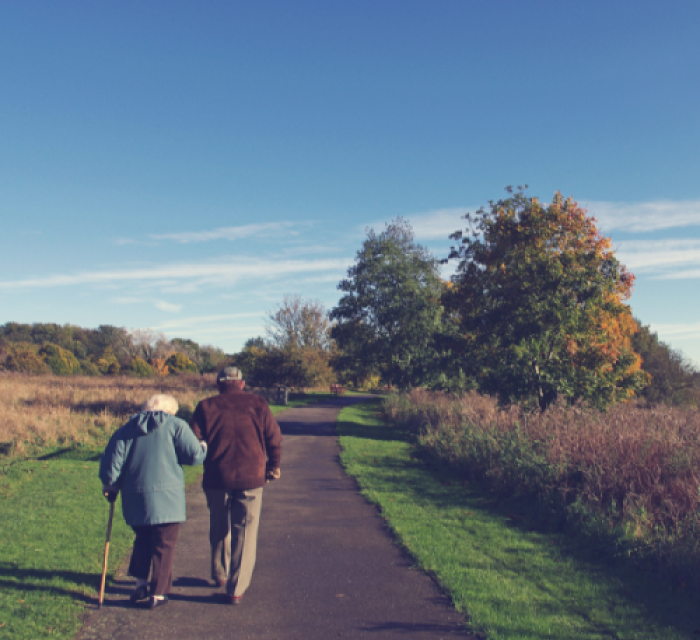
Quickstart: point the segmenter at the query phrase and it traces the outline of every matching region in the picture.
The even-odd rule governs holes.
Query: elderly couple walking
[[[198,404],[189,425],[175,416],[179,407],[174,397],[158,394],[149,399],[141,411],[113,434],[102,457],[99,474],[105,496],[113,503],[121,490],[123,516],[136,534],[128,574],[136,578],[136,586],[129,599],[134,602],[150,598],[150,608],[154,609],[167,603],[172,584],[172,565],[180,523],[185,521],[185,499],[183,465],[204,464],[203,486],[210,515],[211,578],[218,587],[226,587],[226,602],[238,605],[249,585],[255,563],[259,519],[264,483],[280,478],[282,433],[266,401],[259,396],[244,392],[245,381],[238,367],[226,367],[217,376],[218,395],[204,400]]]

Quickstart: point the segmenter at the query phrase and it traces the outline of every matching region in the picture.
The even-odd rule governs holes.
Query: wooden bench
[[[330,386],[330,390],[332,394],[337,395],[343,395],[345,392],[345,387],[339,384],[331,384]]]

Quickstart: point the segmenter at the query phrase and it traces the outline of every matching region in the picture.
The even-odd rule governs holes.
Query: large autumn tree
[[[556,193],[550,205],[541,205],[537,198],[527,197],[523,189],[508,189],[509,197],[465,216],[468,228],[450,236],[461,243],[452,249],[450,257],[459,259],[452,287],[442,296],[447,310],[459,325],[459,349],[482,391],[499,396],[504,402],[531,402],[543,410],[560,395],[570,400],[584,399],[600,407],[636,394],[649,380],[640,367],[642,359],[632,350],[631,338],[638,329],[627,303],[635,277],[616,259],[609,240],[599,233],[595,220],[573,201]]]
[[[370,229],[367,237],[357,254],[355,264],[348,269],[348,277],[337,286],[343,294],[338,304],[331,312],[331,318],[336,321],[331,333],[343,353],[339,364],[359,378],[373,373],[380,374],[385,381],[403,388],[424,384],[431,376],[435,358],[434,339],[441,317],[440,297],[441,285],[438,262],[427,249],[416,242],[410,224],[399,218],[386,226],[384,231],[378,234]]]

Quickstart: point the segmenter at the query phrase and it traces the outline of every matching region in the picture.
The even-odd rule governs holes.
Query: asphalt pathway
[[[475,638],[463,629],[465,622],[430,578],[414,568],[411,560],[393,541],[375,507],[363,500],[353,479],[346,475],[340,465],[335,423],[339,409],[363,398],[343,397],[318,405],[285,411],[277,417],[284,436],[281,480],[268,484],[264,492],[256,567],[251,586],[238,607],[224,604],[209,579],[208,514],[204,495],[199,484],[188,491],[187,522],[181,526],[174,569],[174,587],[168,605],[154,610],[130,606],[128,598],[134,583],[122,567],[106,594],[103,608],[88,615],[78,640],[236,639],[265,640],[328,640],[332,638],[401,638],[405,640],[428,640]]]

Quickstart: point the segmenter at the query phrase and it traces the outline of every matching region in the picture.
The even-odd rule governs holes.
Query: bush
[[[82,374],[86,376],[90,376],[92,377],[101,375],[99,368],[92,362],[88,360],[79,361]]]
[[[182,353],[174,353],[166,361],[166,363],[170,372],[175,374],[184,373],[198,373],[198,368],[194,363]]]
[[[104,351],[102,356],[98,360],[96,364],[97,367],[100,372],[105,375],[119,375],[121,367],[111,347],[107,347]]]
[[[80,365],[73,353],[54,344],[46,342],[38,353],[44,358],[51,370],[56,375],[70,375],[80,373]]]
[[[20,342],[6,344],[7,353],[3,363],[3,368],[7,371],[39,375],[50,374],[51,370],[46,362],[37,352],[37,347],[28,343]]]
[[[146,361],[139,357],[135,357],[130,360],[127,368],[127,372],[138,377],[151,377],[155,375],[155,370]]]

